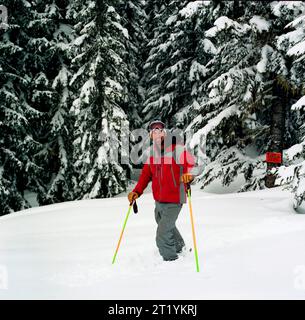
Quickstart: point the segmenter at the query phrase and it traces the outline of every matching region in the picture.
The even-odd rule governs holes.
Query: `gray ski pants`
[[[185,244],[183,239],[175,224],[182,207],[182,204],[174,203],[168,203],[155,201],[155,219],[158,225],[157,229],[156,238],[156,243],[160,253],[164,260],[173,260],[177,258],[177,253],[181,251]]]

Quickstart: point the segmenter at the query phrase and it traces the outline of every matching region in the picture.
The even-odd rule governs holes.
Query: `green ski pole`
[[[129,206],[129,207],[124,223],[122,231],[120,235],[120,236],[116,249],[115,253],[113,257],[112,264],[114,264],[120,245],[123,235],[127,222],[128,219],[130,214],[131,209],[133,205],[132,201]]]

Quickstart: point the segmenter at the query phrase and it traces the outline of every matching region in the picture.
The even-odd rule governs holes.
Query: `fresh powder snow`
[[[149,189],[138,201],[139,213],[130,215],[115,264],[111,265],[113,256],[128,208],[128,202],[125,194],[114,198],[76,201],[34,208],[5,216],[0,218],[0,265],[6,286],[0,290],[0,299],[200,299],[305,299],[305,222],[304,215],[295,214],[292,208],[292,198],[290,193],[279,188],[241,193],[220,194],[204,192],[194,185],[192,195],[192,200],[200,268],[200,273],[196,272],[194,252],[190,252],[172,262],[164,262],[160,256],[155,244],[156,224],[154,218],[154,201]],[[192,238],[189,209],[186,203],[176,223],[183,236],[188,248],[192,246]]]

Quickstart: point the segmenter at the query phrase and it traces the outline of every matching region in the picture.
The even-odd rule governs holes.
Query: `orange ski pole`
[[[189,184],[186,184],[188,200],[190,213],[191,222],[192,228],[192,232],[194,247],[195,258],[196,264],[196,268],[197,272],[199,272],[199,268],[198,253],[197,249],[196,238],[194,224],[193,213],[192,209],[191,196],[191,189]]]

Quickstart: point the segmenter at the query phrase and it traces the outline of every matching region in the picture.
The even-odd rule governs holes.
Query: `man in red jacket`
[[[148,158],[145,163],[138,182],[133,191],[128,194],[129,203],[141,196],[150,181],[152,181],[152,190],[155,201],[155,219],[158,224],[156,238],[156,243],[160,253],[165,261],[170,261],[178,259],[178,255],[183,249],[185,244],[183,239],[175,224],[182,207],[183,203],[186,203],[186,185],[195,178],[191,171],[195,163],[193,155],[187,151],[182,144],[174,144],[166,138],[165,124],[161,121],[157,120],[150,123],[149,127],[150,137],[153,141]]]

